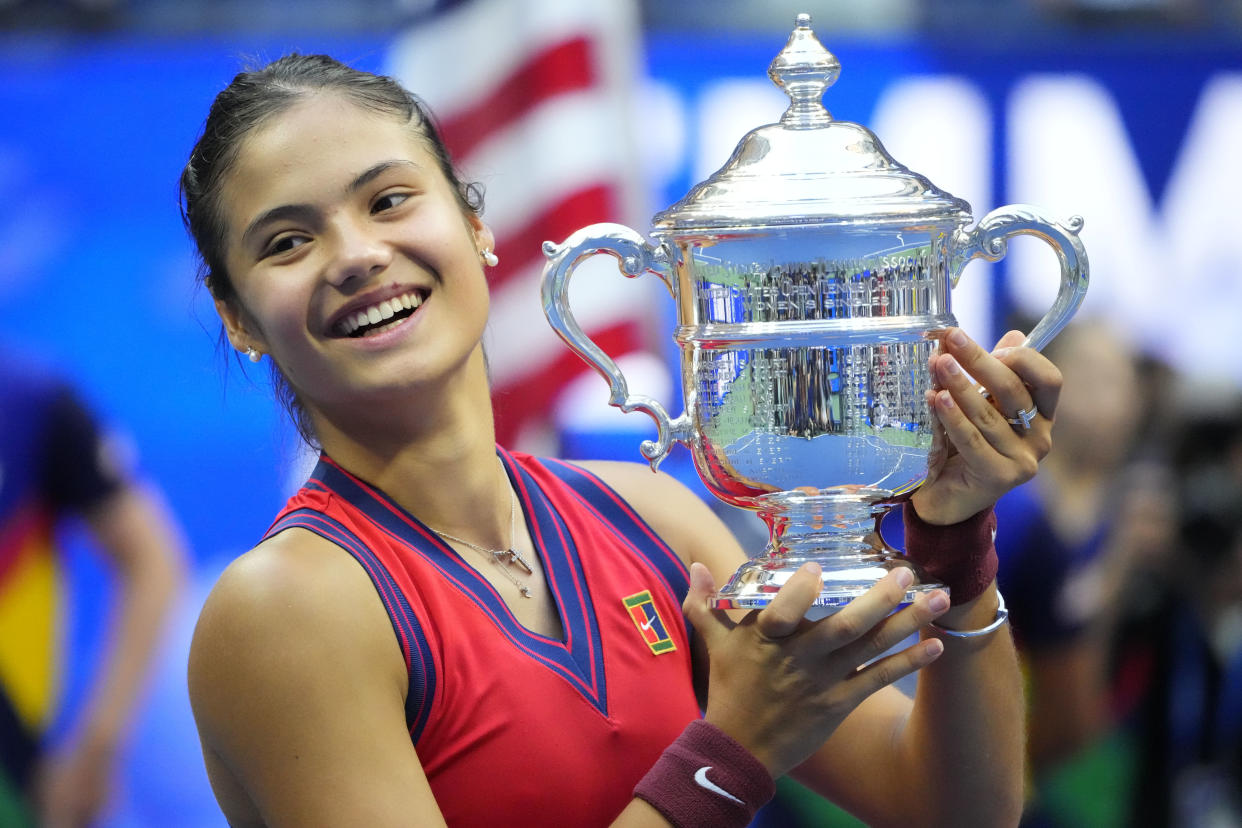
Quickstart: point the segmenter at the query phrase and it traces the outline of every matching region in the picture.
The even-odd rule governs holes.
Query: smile
[[[407,318],[414,313],[423,301],[422,297],[416,290],[385,300],[350,314],[335,324],[332,330],[336,335],[357,338],[373,335]]]

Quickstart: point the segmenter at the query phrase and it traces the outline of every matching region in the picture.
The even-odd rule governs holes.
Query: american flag
[[[541,246],[545,240],[561,242],[576,229],[598,221],[617,221],[644,228],[630,105],[639,71],[639,20],[634,0],[472,0],[456,3],[400,34],[391,50],[388,70],[432,107],[454,160],[468,178],[486,187],[485,219],[495,234],[500,265],[490,270],[492,309],[486,341],[499,443],[531,451],[554,448],[553,406],[575,379],[590,372],[598,409],[607,410],[607,387],[549,328],[540,305],[539,283],[544,262]],[[625,354],[650,353],[652,292],[638,284],[656,279],[595,278],[585,271],[575,279],[571,296],[578,321],[601,348],[624,364]]]

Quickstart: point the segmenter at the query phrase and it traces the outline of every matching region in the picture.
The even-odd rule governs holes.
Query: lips
[[[358,338],[374,334],[388,326],[397,323],[413,314],[424,301],[424,292],[415,288],[402,293],[349,311],[333,324],[330,329],[334,336]]]

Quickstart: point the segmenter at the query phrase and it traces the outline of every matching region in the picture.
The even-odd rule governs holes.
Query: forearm
[[[174,573],[169,568],[156,571],[145,571],[125,581],[120,588],[119,612],[113,623],[112,639],[104,660],[105,666],[97,679],[91,707],[87,710],[82,729],[82,739],[114,743],[122,739],[138,702],[155,653],[159,645],[176,580]]]
[[[175,526],[158,502],[139,489],[118,493],[105,512],[91,519],[97,536],[115,564],[116,592],[102,664],[78,729],[82,745],[113,748],[124,738],[163,632],[171,604],[181,582],[181,541]]]
[[[917,822],[929,825],[1017,825],[1023,803],[1025,739],[1025,712],[1020,672],[1008,624],[983,637],[962,639],[941,634],[928,627],[922,637],[939,637],[945,645],[942,656],[920,672],[913,709],[899,736],[899,767],[895,776],[911,785],[909,800],[918,811]],[[997,600],[994,584],[972,603],[954,608],[936,623],[948,629],[980,629],[996,618]]]
[[[635,798],[630,803],[610,824],[615,828],[667,828],[671,825],[653,806],[641,799]]]

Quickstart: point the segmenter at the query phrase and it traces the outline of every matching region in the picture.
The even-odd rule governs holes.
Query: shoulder
[[[629,500],[640,499],[646,493],[654,491],[665,497],[688,498],[699,500],[692,491],[673,476],[661,471],[653,471],[648,464],[609,460],[574,460],[573,463],[597,476]]]
[[[289,529],[268,539],[227,567],[205,602],[190,650],[188,692],[213,788],[230,821],[242,823],[260,813],[267,824],[357,824],[378,825],[443,824],[407,730],[405,704],[410,678],[395,634],[369,577],[346,551],[303,529]]]
[[[710,508],[694,492],[671,475],[653,470],[644,464],[615,461],[592,460],[588,461],[575,461],[578,465],[597,476],[613,489],[663,536],[667,530],[675,533],[683,524],[687,513],[700,516],[712,514]]]
[[[315,676],[325,663],[340,665],[357,662],[362,670],[390,672],[403,662],[385,611],[366,573],[347,552],[314,533],[294,528],[274,535],[227,566],[205,601],[192,639],[189,668],[189,689],[196,716],[209,723],[232,713],[229,698],[235,693],[278,691],[285,683]]]
[[[335,588],[342,580],[346,585],[355,580],[354,573],[366,577],[343,549],[321,536],[303,529],[291,528],[274,535],[232,562],[223,572],[207,598],[200,623],[236,618],[258,624],[309,611],[313,614],[346,610],[350,607]]]
[[[671,475],[661,472],[654,472],[645,464],[611,461],[576,461],[581,467],[594,474],[617,491],[688,565],[693,561],[700,561],[715,569],[718,562],[725,561],[733,566],[744,556],[736,540],[725,524],[699,495]]]

